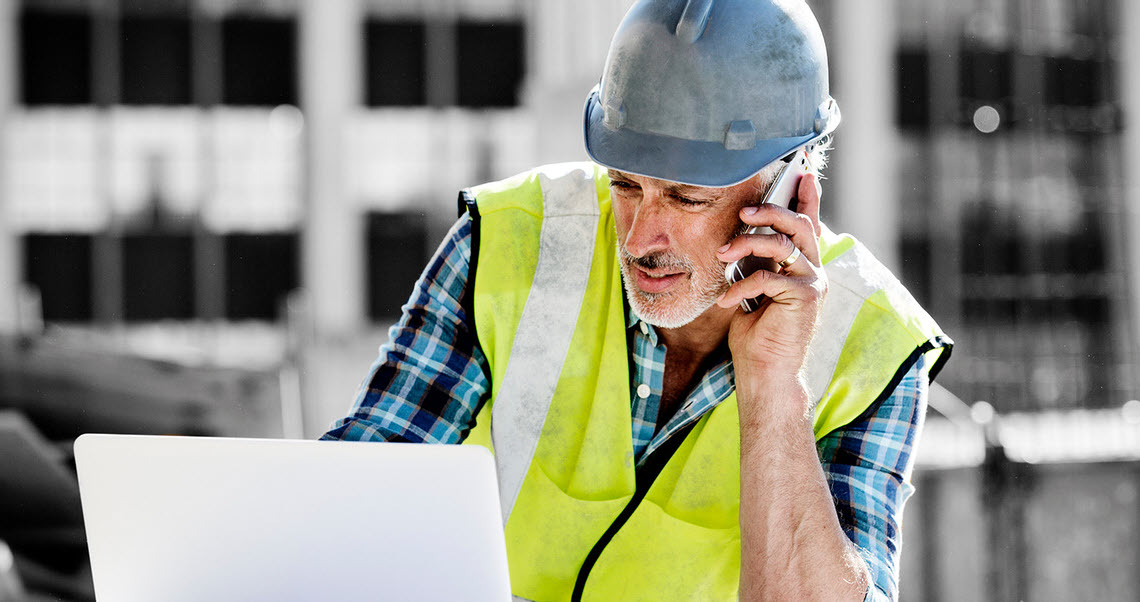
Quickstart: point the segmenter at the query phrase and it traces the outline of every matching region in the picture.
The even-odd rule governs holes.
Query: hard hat
[[[698,186],[721,187],[745,181],[770,163],[829,134],[840,122],[839,108],[829,94],[826,49],[818,23],[804,0],[638,0],[623,19],[612,41],[601,80],[586,100],[584,120],[586,150],[598,164],[625,172]]]

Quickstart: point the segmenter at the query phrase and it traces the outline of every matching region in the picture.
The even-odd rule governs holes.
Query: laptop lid
[[[177,601],[378,599],[383,600],[510,600],[510,588],[494,464],[491,454],[479,446],[462,446],[87,434],[76,439],[75,454],[96,595],[99,600]]]

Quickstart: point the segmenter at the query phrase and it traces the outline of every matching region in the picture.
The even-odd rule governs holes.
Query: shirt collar
[[[624,290],[623,295],[625,304],[626,314],[626,324],[627,330],[632,329],[639,329],[643,334],[647,336],[650,343],[655,347],[658,343],[658,335],[654,326],[640,319],[633,310],[628,301],[628,298],[624,297]]]

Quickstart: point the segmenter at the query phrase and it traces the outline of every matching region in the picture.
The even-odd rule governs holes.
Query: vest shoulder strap
[[[528,294],[492,410],[491,437],[498,466],[503,522],[508,519],[534,454],[569,349],[588,282],[600,212],[596,191],[595,172],[591,165],[570,163],[546,166],[509,180],[473,190],[482,217],[503,210],[541,211],[542,219],[533,283]]]
[[[893,387],[892,382],[897,382],[898,372],[908,370],[915,359],[908,356],[951,344],[932,319],[891,272],[876,259],[866,247],[849,235],[837,235],[824,225],[821,237],[821,249],[829,284],[817,335],[809,346],[805,376],[817,405],[814,425],[817,439],[855,419],[854,407],[841,403],[843,395],[854,389],[853,380],[859,380],[859,386],[879,390]],[[856,358],[872,358],[876,369],[870,369],[872,362],[866,361],[860,366]],[[846,366],[846,377],[837,380],[836,371]]]

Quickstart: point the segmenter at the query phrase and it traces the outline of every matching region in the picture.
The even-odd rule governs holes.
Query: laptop
[[[75,455],[96,597],[105,601],[271,601],[356,599],[375,600],[510,600],[509,578],[493,458],[486,449],[475,446],[84,434],[75,442]]]

